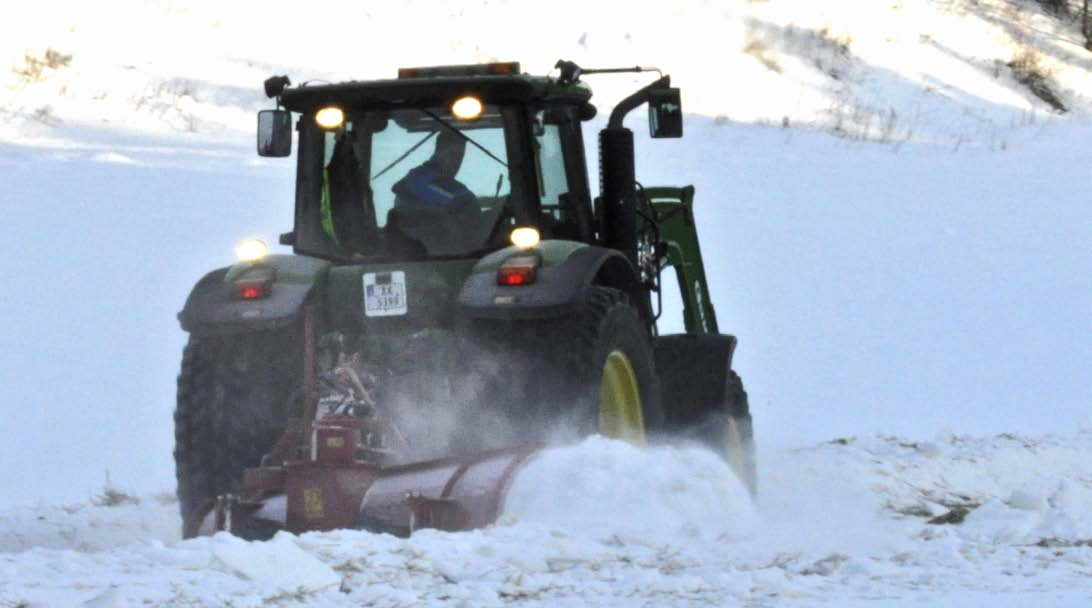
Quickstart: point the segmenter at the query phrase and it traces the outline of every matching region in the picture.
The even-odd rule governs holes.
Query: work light
[[[465,96],[458,99],[452,103],[451,108],[452,114],[457,118],[464,121],[470,121],[478,119],[483,114],[483,104],[478,98],[471,96]]]
[[[513,245],[521,249],[530,249],[536,246],[540,240],[540,234],[538,230],[532,227],[520,227],[513,230],[510,235],[510,239]]]
[[[247,238],[239,243],[235,248],[235,252],[237,256],[241,261],[250,262],[257,262],[263,259],[268,253],[268,246],[263,240],[256,238]]]
[[[322,128],[326,130],[333,130],[339,128],[344,122],[344,114],[343,110],[335,106],[330,106],[320,109],[315,115],[316,123]]]

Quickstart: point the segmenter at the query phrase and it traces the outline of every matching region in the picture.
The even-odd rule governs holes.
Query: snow
[[[318,590],[338,584],[342,580],[329,566],[298,547],[290,534],[282,533],[265,543],[250,543],[221,532],[216,538],[212,551],[221,566],[264,589],[273,589],[283,592],[306,590]]]
[[[689,446],[655,446],[643,450],[600,437],[543,452],[517,474],[500,522],[488,528],[463,534],[421,530],[408,539],[349,530],[293,536],[281,533],[270,541],[250,543],[225,535],[179,542],[176,529],[143,527],[144,536],[120,532],[114,545],[103,544],[100,528],[135,531],[141,518],[177,523],[156,499],[118,507],[82,505],[31,520],[20,510],[0,512],[0,528],[19,527],[25,540],[0,552],[0,601],[16,605],[225,605],[526,606],[735,605],[1026,605],[1032,602],[1060,606],[1086,605],[1092,596],[1092,471],[1092,432],[1063,435],[940,436],[923,443],[886,435],[849,439],[782,450],[762,450],[760,461],[761,497],[753,506],[741,485],[714,455]],[[961,524],[927,523],[957,505],[969,510]],[[68,533],[58,542],[55,519],[66,522]]]
[[[21,5],[0,27],[0,169],[6,245],[0,275],[9,285],[0,301],[0,402],[9,413],[0,438],[0,606],[15,605],[726,605],[1088,605],[1092,599],[1092,417],[1092,324],[1092,212],[1087,192],[1092,64],[1075,23],[1048,16],[1031,0],[751,1],[602,4],[558,0],[547,10],[521,2],[323,4],[322,26],[303,31],[297,5],[118,1],[108,10],[74,1]],[[681,445],[643,450],[599,439],[541,454],[516,478],[503,519],[490,529],[456,535],[424,531],[408,540],[350,530],[247,544],[226,536],[179,542],[171,456],[174,380],[185,336],[173,318],[197,277],[230,261],[232,244],[253,233],[271,242],[291,225],[292,163],[253,155],[254,111],[269,106],[258,86],[268,75],[288,73],[295,81],[390,77],[397,66],[515,59],[529,72],[546,73],[560,56],[587,66],[656,65],[683,89],[686,138],[649,142],[637,111],[627,124],[637,133],[638,174],[645,185],[691,183],[719,325],[742,339],[735,361],[750,394],[759,446],[760,495],[757,504],[711,455]],[[608,107],[649,77],[624,74],[594,79],[600,117],[585,130],[590,145]],[[1028,66],[1040,72],[1069,110],[1059,114],[1016,80]],[[103,476],[138,499],[105,500]],[[668,300],[665,317],[679,316],[678,302]]]
[[[0,553],[18,553],[34,549],[69,549],[82,552],[96,552],[123,545],[140,543],[146,539],[177,539],[179,534],[178,509],[176,500],[172,494],[138,497],[121,494],[126,500],[108,503],[97,498],[91,502],[60,505],[39,504],[10,507],[3,512],[3,525],[0,529]]]
[[[744,536],[754,527],[754,515],[747,491],[724,462],[707,450],[669,447],[646,450],[594,436],[578,448],[551,450],[532,461],[508,492],[504,516],[514,522],[546,525],[582,536],[600,537],[604,534],[629,540],[638,540],[647,534],[648,522],[658,522],[659,532],[668,537],[730,540]],[[733,517],[706,523],[709,507],[712,503]],[[690,471],[686,476],[679,476],[680,470]],[[572,471],[584,471],[574,478]]]

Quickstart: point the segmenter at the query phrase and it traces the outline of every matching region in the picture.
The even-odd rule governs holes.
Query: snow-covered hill
[[[797,449],[763,452],[762,499],[752,509],[745,491],[711,453],[688,448],[662,447],[641,451],[619,442],[597,439],[544,453],[516,478],[502,521],[490,529],[458,534],[421,531],[409,539],[352,531],[277,537],[268,543],[247,543],[225,535],[181,542],[161,524],[175,509],[156,498],[113,506],[74,505],[61,509],[14,509],[0,512],[0,606],[137,606],[141,605],[324,606],[623,606],[646,605],[695,606],[921,605],[936,606],[1080,606],[1092,601],[1092,479],[1092,434],[977,437],[950,435],[917,442],[895,437],[848,438]],[[598,482],[605,474],[613,480],[608,488]]]
[[[186,2],[143,2],[120,0],[104,10],[81,3],[48,2],[22,6],[20,18],[6,20],[0,56],[11,69],[0,74],[0,139],[55,148],[94,150],[120,136],[181,135],[188,142],[233,139],[252,130],[253,111],[263,103],[257,85],[269,74],[287,72],[299,80],[390,77],[397,66],[518,59],[532,72],[546,72],[560,56],[588,66],[651,64],[668,70],[685,92],[687,110],[723,120],[813,126],[853,138],[999,147],[1015,128],[1056,120],[1060,108],[1084,116],[1092,99],[1092,66],[1076,19],[1048,14],[1033,0],[903,0],[865,4],[849,0],[806,2],[732,0],[714,3],[691,0],[669,3],[591,4],[569,0],[552,3],[548,11],[527,2],[472,1],[456,6],[426,1],[378,3],[329,2],[301,17],[314,19],[314,29],[301,28],[293,4],[232,5],[204,0]],[[599,98],[609,105],[640,79],[623,75],[598,80]],[[162,162],[162,155],[139,146],[134,152]]]

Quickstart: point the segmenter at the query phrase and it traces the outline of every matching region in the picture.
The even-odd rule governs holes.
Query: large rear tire
[[[748,398],[740,378],[734,371],[728,370],[726,376],[726,385],[723,401],[708,410],[706,414],[693,430],[693,437],[727,461],[753,497],[757,496],[757,478],[755,448],[752,420],[749,410]]]
[[[184,351],[178,382],[177,403],[175,413],[175,451],[177,494],[183,523],[204,503],[220,494],[237,492],[244,468],[256,466],[273,445],[285,427],[290,399],[298,384],[301,372],[300,349],[295,345],[292,332],[283,330],[209,337],[191,337]]]
[[[476,322],[472,341],[477,350],[475,370],[484,380],[481,401],[490,405],[485,414],[486,420],[500,412],[518,441],[549,441],[600,434],[643,445],[648,433],[659,429],[663,419],[660,384],[655,369],[648,331],[624,291],[596,285],[588,288],[583,305],[572,317],[545,321]]]
[[[568,340],[560,344],[562,383],[569,382],[575,390],[573,415],[584,434],[596,433],[641,445],[645,444],[648,433],[659,428],[663,420],[660,383],[655,368],[648,332],[636,309],[622,291],[606,287],[595,286],[588,288],[586,309],[576,320]]]

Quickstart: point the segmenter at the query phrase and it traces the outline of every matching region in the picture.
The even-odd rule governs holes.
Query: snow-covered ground
[[[1089,605],[1092,570],[1092,217],[1087,178],[1092,161],[1092,60],[1074,21],[1046,15],[1032,0],[750,1],[601,4],[473,1],[458,7],[436,2],[326,3],[310,29],[298,4],[116,1],[108,5],[43,1],[7,10],[0,31],[0,201],[4,217],[0,350],[0,573],[0,605],[338,605],[640,604],[655,605]],[[683,140],[648,142],[637,117],[638,174],[645,185],[694,183],[702,242],[720,325],[742,339],[736,362],[750,393],[760,448],[761,498],[756,506],[707,454],[664,448],[644,453],[600,439],[550,454],[521,475],[505,519],[492,529],[461,535],[423,533],[406,540],[349,531],[249,544],[223,537],[178,543],[171,454],[174,381],[185,336],[173,318],[197,277],[226,263],[238,238],[256,233],[272,240],[291,225],[292,163],[253,156],[254,111],[268,106],[259,83],[276,72],[301,80],[387,77],[399,66],[515,59],[529,72],[546,73],[560,57],[588,66],[653,64],[672,74],[688,113]],[[610,76],[592,80],[601,113],[645,78]],[[963,523],[928,524],[928,518],[968,508]],[[141,498],[101,494],[107,479]],[[626,482],[606,495],[594,472]],[[1064,113],[1030,89],[1044,83]]]
[[[142,605],[323,606],[615,606],[781,606],[785,605],[1082,606],[1092,601],[1092,433],[1062,435],[973,437],[951,434],[916,442],[890,436],[845,439],[788,450],[763,450],[761,464],[762,498],[752,506],[745,490],[715,456],[700,449],[664,446],[642,450],[600,437],[544,453],[516,477],[501,522],[487,529],[465,533],[418,532],[409,540],[357,531],[284,535],[264,543],[248,543],[226,535],[178,542],[174,506],[154,497],[115,506],[75,505],[63,508],[19,508],[0,512],[0,606],[138,606]]]

